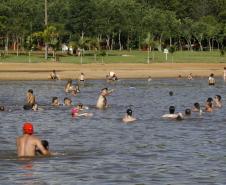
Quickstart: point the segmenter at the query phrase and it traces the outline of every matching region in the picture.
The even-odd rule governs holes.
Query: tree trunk
[[[162,49],[162,33],[159,39],[159,47],[158,49],[161,53]]]
[[[172,37],[170,35],[170,48],[172,45]]]
[[[180,48],[180,51],[184,50],[182,48],[181,39],[179,38],[178,40]]]
[[[5,50],[6,54],[8,54],[8,50],[9,40],[8,32],[6,36]]]
[[[210,53],[212,51],[211,40],[212,39],[208,39],[209,49]]]
[[[200,46],[200,51],[203,51],[203,47],[200,39],[198,42]]]
[[[122,50],[121,37],[121,30],[119,30],[119,39],[118,37],[119,41],[118,39],[119,43],[119,50],[121,51]]]
[[[110,50],[110,37],[111,36],[107,35],[106,43],[107,45],[107,49]]]
[[[18,57],[19,55],[19,39],[20,38],[16,37],[16,51]]]

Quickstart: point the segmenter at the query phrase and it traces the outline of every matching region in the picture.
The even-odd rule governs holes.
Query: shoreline
[[[226,64],[222,63],[213,64],[209,63],[163,63],[141,64],[124,64],[120,63],[114,64],[74,64],[58,63],[50,62],[48,63],[35,63],[30,64],[24,63],[0,63],[0,80],[10,81],[35,80],[49,80],[49,75],[53,69],[55,69],[61,80],[73,79],[77,79],[82,71],[85,75],[87,79],[105,79],[106,75],[111,71],[113,71],[117,74],[119,78],[128,79],[144,79],[150,76],[153,78],[174,78],[180,75],[183,77],[187,77],[191,72],[194,77],[208,77],[212,73],[214,73],[215,77],[223,77],[223,70]]]

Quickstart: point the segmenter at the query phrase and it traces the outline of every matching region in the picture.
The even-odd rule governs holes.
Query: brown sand
[[[104,79],[107,74],[111,71],[113,71],[121,78],[146,78],[150,75],[152,78],[177,77],[180,75],[185,78],[190,72],[193,76],[206,77],[213,73],[217,76],[223,76],[223,69],[226,65],[222,64],[198,63],[199,64],[189,63],[184,64],[180,63],[174,64],[169,63],[153,64],[82,64],[84,65],[76,64],[52,63],[39,63],[35,64],[15,63],[2,63],[0,66],[0,80],[47,80],[51,71],[55,69],[59,75],[61,79],[77,79],[82,71],[85,74],[87,79]]]

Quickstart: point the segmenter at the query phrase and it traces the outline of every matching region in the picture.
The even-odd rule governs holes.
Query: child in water
[[[132,122],[136,120],[136,118],[132,116],[132,112],[133,113],[131,109],[127,109],[126,114],[123,118],[122,120],[125,124],[126,123]]]

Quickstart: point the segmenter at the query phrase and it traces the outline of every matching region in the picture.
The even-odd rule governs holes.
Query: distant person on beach
[[[118,80],[118,78],[115,72],[111,71],[110,71],[108,75],[106,75],[107,82],[116,81]]]
[[[17,153],[18,157],[34,157],[36,154],[36,150],[40,150],[42,154],[43,155],[48,156],[46,155],[50,155],[50,152],[43,147],[41,140],[37,137],[33,135],[34,129],[33,130],[33,125],[30,123],[24,123],[23,128],[23,135],[18,137],[16,140],[17,149]]]
[[[175,113],[175,107],[174,106],[170,106],[169,109],[169,114],[166,114],[161,117],[164,118],[175,119],[179,120],[183,119],[183,117],[182,113]]]
[[[32,108],[36,103],[36,99],[34,95],[33,94],[33,90],[31,89],[29,89],[26,95],[26,103],[23,108],[26,110],[28,110],[32,109]]]
[[[191,72],[187,77],[188,80],[193,80],[193,77]]]
[[[133,112],[131,109],[127,109],[126,114],[123,118],[122,121],[125,123],[133,122],[137,119],[136,118],[132,116]]]
[[[59,80],[59,74],[58,76],[55,70],[54,69],[50,75],[50,79],[55,80]]]
[[[109,91],[108,88],[103,88],[101,91],[101,92],[97,101],[96,107],[99,109],[104,109],[108,107],[107,103],[107,99],[106,97],[111,94],[114,90],[113,89]]]
[[[58,97],[54,97],[53,96],[51,105],[55,107],[61,106],[60,105],[60,103]]]
[[[211,73],[208,79],[208,83],[210,86],[215,85],[215,82],[214,75],[215,74]]]
[[[223,76],[224,81],[226,81],[226,67],[224,67]]]
[[[148,82],[151,82],[152,80],[151,76],[148,76]]]
[[[82,83],[86,82],[85,81],[85,74],[83,73],[81,73],[79,78],[79,82]]]
[[[214,106],[218,108],[221,108],[222,106],[221,96],[220,95],[216,95],[214,99]]]

